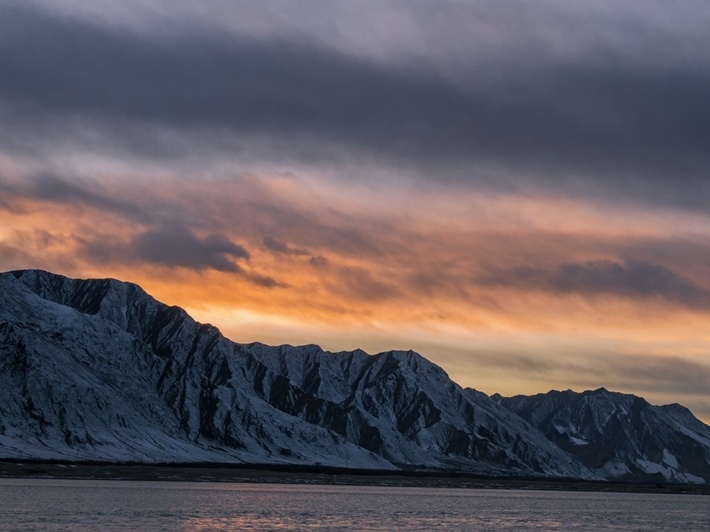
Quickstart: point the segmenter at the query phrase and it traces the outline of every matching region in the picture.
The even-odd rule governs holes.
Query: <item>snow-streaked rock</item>
[[[234,343],[222,336],[217,328],[195,322],[181,309],[160,304],[135,285],[112,280],[75,280],[41,271],[29,270],[0,274],[0,458],[18,458],[163,462],[191,461],[310,464],[377,469],[415,468],[594,479],[651,473],[689,482],[710,478],[710,474],[697,466],[710,438],[710,430],[681,407],[663,407],[674,431],[695,444],[692,460],[671,442],[645,454],[612,453],[608,460],[590,460],[583,450],[597,449],[600,436],[619,410],[635,412],[633,404],[624,402],[615,410],[600,406],[583,419],[573,415],[557,417],[549,425],[539,420],[547,414],[527,415],[520,398],[495,401],[479,391],[461,388],[440,368],[410,350],[369,355],[361,351],[330,353],[312,345],[300,347]],[[543,407],[549,415],[563,408],[564,401]]]
[[[534,396],[518,396],[510,398],[494,397],[499,403],[515,412],[540,430],[551,440],[605,478],[688,483],[707,483],[710,478],[710,429],[680,405],[654,406],[638,396],[611,392],[601,389],[579,393],[569,391],[559,392],[555,391]]]

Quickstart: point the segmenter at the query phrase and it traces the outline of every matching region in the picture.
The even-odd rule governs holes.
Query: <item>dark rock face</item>
[[[692,416],[688,410],[679,405],[653,406],[641,398],[631,395],[610,392],[603,389],[581,393],[569,391],[508,398],[494,397],[502,405],[512,410],[541,431],[557,445],[603,476],[622,479],[641,479],[660,481],[695,482],[710,478],[710,428]]]
[[[181,309],[160,304],[135,285],[111,280],[75,280],[41,271],[30,270],[0,274],[0,457],[158,461],[200,461],[321,464],[361,468],[426,468],[500,474],[516,474],[581,478],[641,477],[657,466],[671,469],[657,473],[671,480],[696,481],[709,477],[707,452],[710,447],[710,430],[681,407],[652,407],[637,397],[621,403],[635,426],[633,439],[623,419],[605,413],[619,402],[615,393],[603,404],[587,408],[566,392],[554,396],[545,408],[536,407],[535,398],[492,399],[482,393],[457,386],[441,369],[414,352],[395,351],[370,356],[361,351],[329,353],[314,345],[298,347],[233,344],[214,327],[197,323]],[[555,427],[583,427],[573,433]],[[656,439],[661,422],[663,439]]]

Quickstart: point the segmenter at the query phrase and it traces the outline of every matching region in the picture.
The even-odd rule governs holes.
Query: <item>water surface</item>
[[[469,489],[255,484],[27,479],[0,479],[0,530],[52,531],[143,530],[169,531],[178,530],[390,530],[413,531],[439,529],[470,530],[710,530],[710,500],[704,496],[660,494],[606,493],[513,490],[473,490]]]

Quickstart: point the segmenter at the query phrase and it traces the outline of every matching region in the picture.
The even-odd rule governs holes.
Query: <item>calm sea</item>
[[[63,480],[27,479],[0,479],[0,530],[48,531],[141,530],[167,531],[182,530],[404,530],[409,531],[442,529],[456,530],[710,530],[710,501],[706,496],[535,491],[484,490],[343,486]]]

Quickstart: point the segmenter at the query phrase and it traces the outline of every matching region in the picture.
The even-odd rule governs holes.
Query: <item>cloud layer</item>
[[[549,271],[533,267],[521,267],[498,271],[482,277],[482,283],[518,288],[547,291],[563,294],[600,295],[645,299],[650,298],[661,298],[668,304],[676,304],[693,308],[706,309],[710,307],[710,293],[707,289],[663,266],[646,262],[632,261],[626,264],[605,260],[596,260],[583,263],[564,263]]]
[[[710,9],[704,4],[596,3],[584,6],[565,2],[300,2],[189,2],[127,3],[33,0],[0,4],[0,269],[39,267],[70,275],[118,277],[143,284],[155,296],[217,323],[237,340],[322,341],[331,349],[414,347],[444,366],[460,383],[502,393],[537,392],[553,387],[614,387],[666,401],[678,397],[709,417],[707,317],[710,312],[710,153],[705,146],[710,135],[710,35]]]
[[[704,140],[710,136],[710,110],[704,101],[710,89],[710,65],[679,49],[674,61],[642,62],[622,49],[594,51],[592,47],[575,60],[545,48],[498,47],[475,50],[470,59],[458,58],[454,76],[431,64],[356,55],[339,48],[291,35],[278,38],[210,31],[203,27],[157,34],[107,30],[84,20],[47,14],[27,7],[3,5],[0,20],[0,103],[9,143],[18,129],[27,137],[51,144],[53,135],[82,137],[86,128],[111,129],[110,138],[104,140],[153,157],[175,157],[175,134],[188,143],[206,135],[217,135],[233,148],[259,144],[270,159],[311,163],[316,159],[333,163],[359,156],[408,169],[408,175],[430,180],[524,191],[532,189],[568,194],[657,203],[706,208],[710,159]],[[708,39],[689,34],[687,47],[708,47]],[[141,128],[157,128],[166,132],[140,139]],[[655,48],[653,35],[647,35],[646,46]]]

